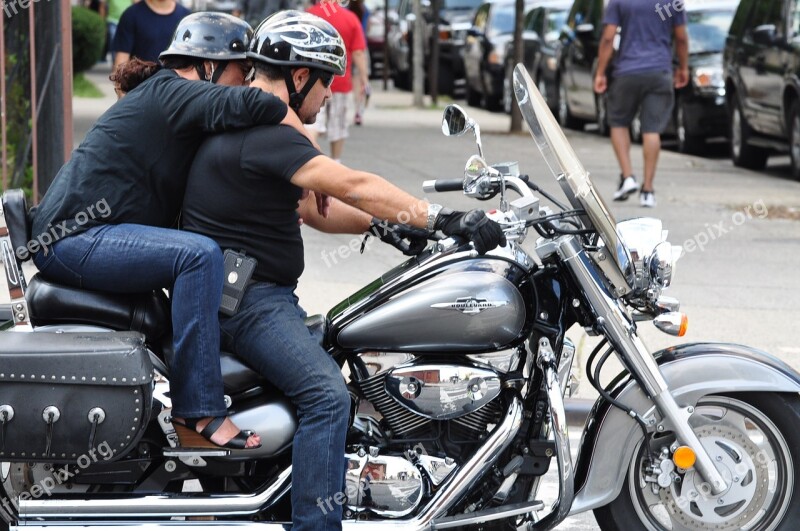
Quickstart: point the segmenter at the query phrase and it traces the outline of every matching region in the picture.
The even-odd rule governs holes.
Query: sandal
[[[213,442],[211,438],[220,428],[228,417],[215,417],[199,432],[197,432],[197,424],[204,419],[209,417],[195,418],[188,418],[180,420],[173,417],[172,422],[179,440],[180,446],[184,448],[219,448],[243,450],[253,450],[261,447],[261,444],[250,447],[246,447],[248,438],[253,435],[253,432],[248,430],[241,430],[225,444],[221,445]]]

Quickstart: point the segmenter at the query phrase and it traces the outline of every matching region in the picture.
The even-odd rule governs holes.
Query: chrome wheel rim
[[[689,421],[730,487],[719,495],[714,495],[693,468],[685,472],[681,482],[675,482],[654,494],[651,484],[644,481],[643,462],[641,452],[629,468],[629,489],[634,508],[644,527],[651,531],[684,531],[702,529],[711,529],[723,531],[746,530],[770,530],[777,527],[788,508],[794,486],[793,464],[787,443],[774,423],[758,409],[744,402],[726,397],[705,397],[697,406]]]
[[[566,88],[562,82],[559,86],[559,102],[558,108],[559,120],[561,125],[565,125],[567,120],[569,111],[567,101],[567,93]]]
[[[740,112],[738,108],[735,108],[732,113],[731,126],[731,147],[734,158],[739,158],[740,156],[742,144],[742,122]]]

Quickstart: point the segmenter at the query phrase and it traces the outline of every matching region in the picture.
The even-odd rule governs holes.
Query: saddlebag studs
[[[107,463],[119,459],[136,447],[150,419],[153,379],[140,380],[139,375],[152,373],[152,364],[141,334],[129,332],[36,332],[30,333],[0,334],[0,387],[0,406],[6,404],[9,409],[0,409],[0,461],[69,464],[100,452]],[[9,414],[4,423],[3,410]],[[13,408],[13,421],[9,418]]]

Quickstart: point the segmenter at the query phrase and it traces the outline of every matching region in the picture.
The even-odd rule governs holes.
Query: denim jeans
[[[44,277],[59,283],[92,290],[119,293],[137,293],[166,288],[171,290],[174,355],[171,367],[170,392],[174,416],[189,418],[226,415],[219,352],[220,343],[218,314],[223,282],[223,261],[221,249],[213,240],[198,234],[135,224],[95,226],[84,232],[66,237],[53,243],[47,252],[39,251],[34,256],[34,262]]]
[[[344,454],[350,403],[350,397],[339,367],[304,325],[305,313],[299,305],[293,288],[257,281],[248,288],[237,314],[231,317],[221,317],[222,347],[235,353],[290,398],[298,410],[299,427],[294,437],[292,461],[292,531],[328,531],[341,529],[342,507],[332,500],[336,494],[343,491],[345,467]]]

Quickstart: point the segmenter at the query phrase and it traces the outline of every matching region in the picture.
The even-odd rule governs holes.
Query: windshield
[[[689,53],[695,53],[723,52],[726,39],[734,13],[730,10],[718,10],[714,11],[695,11],[687,13],[687,30],[689,37]]]
[[[515,97],[533,138],[551,172],[558,182],[574,208],[586,210],[584,224],[595,229],[607,248],[616,250],[612,255],[622,277],[630,284],[631,260],[629,252],[622,242],[616,230],[616,222],[599,194],[595,189],[588,173],[578,158],[542,96],[536,88],[524,65],[519,64],[514,68],[513,79]]]
[[[440,3],[440,9],[447,10],[473,10],[478,8],[482,4],[483,0],[445,0]]]
[[[515,15],[514,6],[509,5],[507,6],[498,7],[494,14],[491,24],[490,32],[494,34],[502,34],[513,33],[514,29]]]

